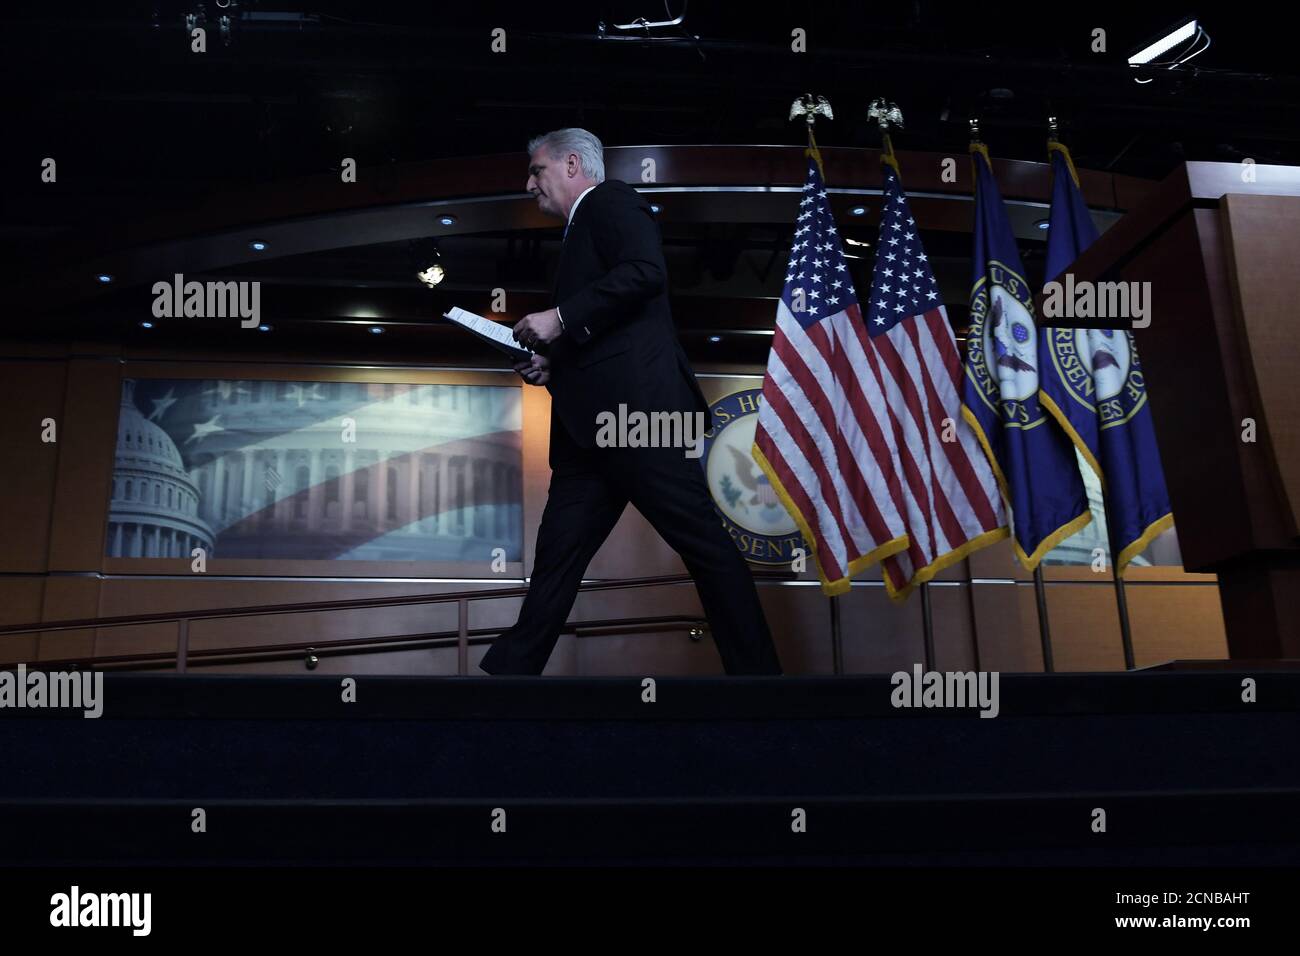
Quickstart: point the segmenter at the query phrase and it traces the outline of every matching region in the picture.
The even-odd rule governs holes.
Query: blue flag
[[[1071,440],[1039,398],[1040,359],[1031,293],[985,146],[971,144],[976,187],[973,274],[962,412],[984,447],[1010,509],[1016,556],[1025,568],[1033,571],[1050,549],[1091,522],[1091,513]]]
[[[1117,576],[1159,534],[1172,525],[1172,516],[1141,366],[1132,332],[1126,329],[1113,330],[1053,328],[1040,330],[1039,350],[1044,359],[1040,399],[1064,425],[1079,451],[1101,480],[1113,550],[1112,561]],[[1055,281],[1099,236],[1078,186],[1078,178],[1067,148],[1055,141],[1048,145],[1054,174],[1044,281]]]

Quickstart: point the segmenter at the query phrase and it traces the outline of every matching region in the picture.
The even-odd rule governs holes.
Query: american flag
[[[905,501],[893,446],[893,419],[873,361],[867,354],[871,346],[829,204],[816,149],[809,148],[807,171],[760,404],[753,454],[812,549],[825,594],[846,592],[854,573],[909,546],[901,507]]]
[[[961,361],[937,286],[901,184],[891,148],[884,157],[883,207],[874,273],[866,313],[867,342],[863,346],[876,379],[882,384],[898,461],[891,467],[901,468],[904,499],[899,507],[905,517],[908,541],[906,549],[881,561],[885,584],[891,596],[900,598],[967,554],[1008,535],[997,481],[974,433],[961,414]]]
[[[815,149],[809,149],[809,163],[764,386],[753,453],[813,549],[825,593],[844,593],[855,573],[880,560],[888,593],[897,600],[953,562],[1007,534],[997,483],[974,435],[962,416],[958,381],[962,370],[955,340],[893,164],[885,166],[884,212],[874,278],[865,318],[850,278]]]

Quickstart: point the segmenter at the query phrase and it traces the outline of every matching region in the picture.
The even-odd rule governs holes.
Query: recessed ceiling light
[[[262,324],[257,327],[259,331],[267,332],[273,328],[268,324]]]
[[[862,206],[854,206],[850,211],[852,215],[857,216],[861,216],[865,214],[866,208]]]
[[[369,331],[373,334],[380,334],[385,330],[379,326],[370,326]]]
[[[658,204],[654,203],[651,203],[651,208],[653,213],[657,214],[661,211],[662,207]]]
[[[708,340],[712,343],[718,343],[722,341],[722,337],[718,335],[710,335]]]
[[[110,284],[113,280],[113,275],[105,273],[101,273],[96,276],[98,282],[105,284]]]
[[[141,327],[146,328],[153,328],[154,324],[150,321],[144,320],[140,322]]]
[[[441,225],[448,226],[455,224],[458,220],[456,216],[449,214],[445,214],[439,217],[439,221]]]
[[[254,251],[265,251],[267,247],[267,242],[260,240],[253,240],[249,242],[249,248]]]
[[[1040,230],[1046,231],[1050,228],[1050,223],[1048,219],[1040,219],[1033,224]]]

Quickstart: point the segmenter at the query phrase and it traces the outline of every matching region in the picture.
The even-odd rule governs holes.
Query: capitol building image
[[[189,557],[193,548],[200,547],[211,553],[214,535],[200,510],[200,495],[193,479],[187,472],[175,443],[160,426],[147,420],[136,407],[133,396],[134,381],[124,382],[113,475],[106,552],[110,557]]]
[[[332,382],[169,380],[151,385],[168,387],[167,401],[153,400],[160,425],[145,419],[125,387],[111,522],[120,523],[118,490],[140,481],[123,449],[128,433],[145,430],[155,443],[169,442],[171,468],[185,485],[170,500],[182,502],[180,515],[162,511],[181,524],[187,516],[216,556],[224,558],[490,561],[498,547],[511,562],[522,559],[522,478],[520,397],[518,387]],[[123,551],[122,556],[152,556],[146,543],[141,551]],[[177,444],[184,448],[191,469],[181,467]]]

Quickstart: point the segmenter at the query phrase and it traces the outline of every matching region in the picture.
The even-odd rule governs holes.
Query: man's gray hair
[[[603,182],[605,175],[603,157],[603,147],[599,139],[587,130],[579,128],[566,128],[546,133],[529,141],[527,151],[530,156],[540,147],[546,147],[548,154],[555,158],[572,152],[578,155],[584,175],[595,183]]]

